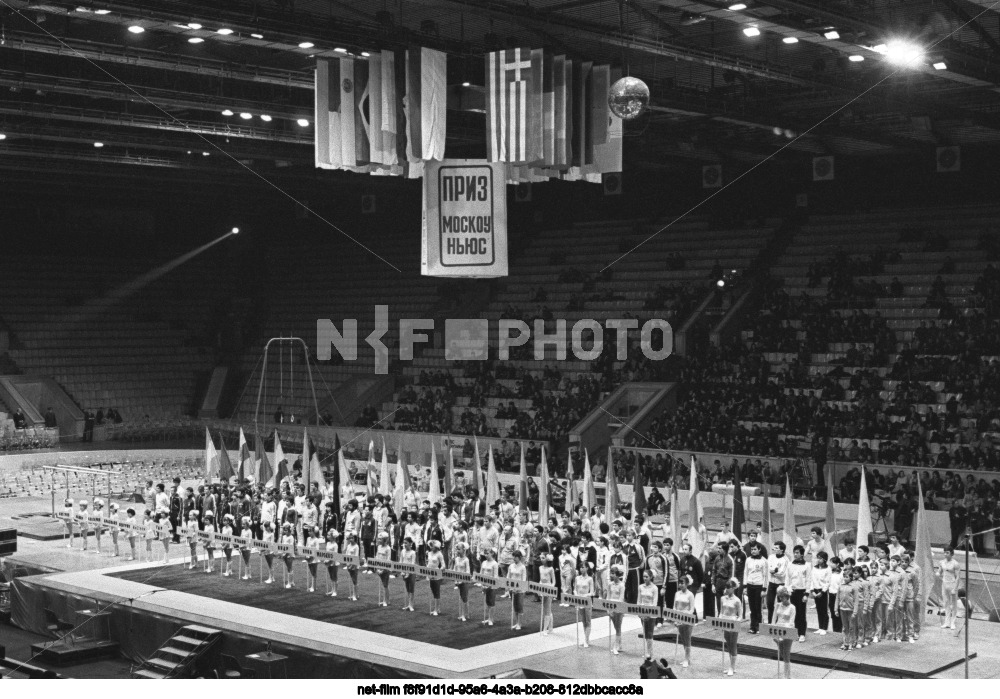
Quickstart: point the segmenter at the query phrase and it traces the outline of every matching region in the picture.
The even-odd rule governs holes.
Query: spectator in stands
[[[51,406],[47,408],[47,409],[44,415],[44,423],[46,428],[56,428],[58,425],[58,421],[56,416]]]
[[[274,415],[274,424],[282,424],[284,421],[284,415],[283,411],[282,406],[279,405],[276,409]]]

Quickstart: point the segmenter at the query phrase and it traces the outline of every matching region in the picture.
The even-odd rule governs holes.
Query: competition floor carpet
[[[521,631],[510,629],[511,600],[498,597],[494,613],[495,626],[487,627],[479,623],[483,618],[484,594],[481,588],[469,587],[470,622],[458,621],[459,594],[451,582],[442,583],[440,616],[429,616],[430,590],[427,581],[417,581],[413,613],[400,610],[406,600],[402,579],[390,579],[390,607],[377,607],[380,581],[377,575],[359,574],[359,601],[348,601],[348,574],[341,569],[337,598],[324,597],[326,572],[322,567],[316,593],[306,593],[306,573],[304,563],[294,566],[296,588],[286,590],[281,584],[281,572],[275,564],[276,584],[266,585],[259,582],[257,560],[253,558],[253,579],[245,581],[232,577],[221,577],[218,564],[214,576],[201,571],[201,565],[194,571],[180,565],[115,573],[117,578],[280,613],[399,637],[455,649],[464,649],[505,639],[536,635],[539,629],[540,603],[526,597]],[[575,611],[553,604],[554,625],[558,627],[575,622]]]

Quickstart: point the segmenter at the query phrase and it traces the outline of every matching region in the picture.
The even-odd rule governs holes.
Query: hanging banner
[[[482,160],[447,160],[426,162],[424,182],[422,255],[421,275],[440,277],[491,278],[508,276],[507,252],[506,199],[507,167],[505,163],[493,163]]]

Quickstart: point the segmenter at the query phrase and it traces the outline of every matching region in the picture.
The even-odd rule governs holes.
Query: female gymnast
[[[403,538],[403,547],[399,555],[399,562],[410,565],[416,565],[417,553],[415,548],[414,541],[411,537],[407,536]],[[415,580],[415,575],[409,572],[404,575],[404,585],[406,593],[406,604],[401,608],[404,610],[414,612]]]
[[[524,581],[527,581],[527,569],[523,561],[523,553],[519,550],[515,550],[512,555],[513,557],[513,562],[508,568],[507,575],[508,579]],[[512,600],[514,616],[514,622],[512,629],[517,630],[521,630],[521,620],[524,609],[524,592],[517,591],[512,594]]]
[[[541,565],[539,569],[539,583],[549,585],[555,585],[555,572],[552,566],[553,558],[552,554],[542,554],[542,558]],[[542,627],[542,631],[543,635],[548,635],[552,632],[553,626],[552,597],[548,596],[541,597],[542,605],[542,614],[543,618]]]
[[[613,601],[624,601],[625,587],[623,580],[623,569],[617,566],[613,566],[610,570],[610,581],[607,590],[607,595],[606,599]],[[622,624],[623,614],[619,613],[609,613],[615,633],[615,640],[610,653],[618,655],[620,653],[622,644]]]
[[[332,590],[326,594],[332,597],[337,597],[338,571],[338,567],[335,561],[331,560],[327,562],[327,569],[329,581],[332,583]],[[338,539],[339,533],[336,529],[331,527],[327,529],[326,536],[325,551],[332,553],[339,553]]]
[[[590,567],[593,563],[585,562],[581,562],[579,571],[573,581],[573,595],[584,597],[593,597],[595,594],[595,586],[594,579],[591,575]],[[592,607],[584,607],[579,610],[581,619],[583,623],[584,637],[583,647],[588,649],[592,625]],[[551,606],[550,604],[549,627],[551,630]],[[544,598],[549,601],[552,598]]]
[[[943,603],[945,616],[940,628],[956,629],[956,622],[958,607],[958,592],[961,573],[961,566],[954,557],[954,548],[949,545],[944,548],[945,558],[937,567],[937,575],[941,578]]]
[[[480,574],[486,576],[499,577],[499,566],[495,559],[495,555],[492,549],[486,549],[484,554],[485,558],[482,563],[480,569]],[[481,624],[489,626],[494,626],[493,614],[496,602],[496,590],[492,587],[486,587],[484,591],[485,597],[486,617]]]
[[[730,668],[724,673],[728,676],[732,676],[735,672],[738,652],[739,623],[742,618],[742,601],[736,597],[735,592],[739,586],[735,579],[731,579],[726,584],[725,593],[720,599],[719,618],[737,620],[737,631],[724,631],[723,636],[730,660]]]
[[[673,610],[695,614],[695,596],[689,589],[692,579],[687,575],[679,575],[678,580],[678,588],[674,602]],[[691,650],[692,626],[688,624],[677,624],[678,640],[683,645],[685,653],[685,659],[682,663],[682,668],[689,668],[691,661]]]
[[[470,574],[470,563],[467,554],[467,544],[460,540],[455,546],[454,551],[453,568],[457,573]],[[458,586],[460,601],[459,620],[464,622],[468,621],[469,613],[469,604],[468,599],[469,583],[464,581],[459,581]]]
[[[441,543],[436,540],[431,540],[428,545],[428,550],[426,567],[433,569],[444,569],[445,565],[444,557],[441,551]],[[442,581],[439,579],[430,578],[429,581],[432,598],[430,606],[430,614],[437,617],[440,613],[440,597]]]
[[[781,586],[777,591],[776,596],[777,604],[774,615],[774,625],[792,628],[796,628],[796,621],[797,609],[791,603],[791,593],[786,586]],[[778,647],[779,661],[784,662],[784,679],[791,679],[791,663],[790,659],[792,643],[792,638],[780,639],[775,637],[775,642]]]

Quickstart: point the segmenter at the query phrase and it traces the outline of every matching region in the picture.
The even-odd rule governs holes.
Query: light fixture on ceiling
[[[135,34],[140,34],[144,32],[145,28],[140,25],[132,25],[128,27],[128,32]]]
[[[227,108],[227,109],[222,110],[221,114],[224,116],[233,116],[234,112],[231,110]]]
[[[363,51],[360,53],[361,57],[366,58],[370,57],[371,53],[367,51]]]
[[[749,26],[751,27],[746,27],[742,30],[745,35],[749,37],[755,37],[760,35],[761,33],[758,27],[754,26]]]
[[[0,141],[4,140],[7,138],[6,134],[0,133]]]
[[[199,44],[204,42],[204,39],[200,37],[192,37],[188,39],[188,43],[195,44]]]
[[[466,81],[462,83],[462,87],[468,87],[472,84],[470,82]]]
[[[346,48],[342,47],[337,47],[333,50],[338,53],[347,53],[348,51]]]
[[[707,19],[704,15],[688,12],[683,12],[681,16],[680,23],[683,26],[692,26],[703,22]]]
[[[266,114],[262,114],[260,117],[262,121],[266,122],[270,122],[272,121],[272,117],[270,115]]]
[[[260,40],[264,39],[264,35],[257,33],[252,33],[249,35],[253,38]]]
[[[946,62],[942,60],[933,63],[932,66],[935,70],[946,70],[947,66]]]
[[[863,62],[865,59],[863,55],[855,54],[849,56],[849,61],[854,62]]]
[[[303,118],[301,118],[297,120],[297,122],[298,126],[303,127],[308,127],[310,123],[307,119]]]
[[[799,42],[799,38],[792,36],[787,36],[782,39],[783,43],[788,44],[795,44]]]
[[[111,13],[111,10],[107,9],[98,9],[93,12],[97,15],[106,15]]]
[[[194,30],[199,30],[203,28],[203,25],[199,23],[195,22],[187,23],[187,27]]]
[[[207,157],[211,154],[207,151],[203,151],[202,154],[202,156]]]
[[[316,45],[312,42],[306,41],[304,41],[298,44],[298,48],[307,49],[312,48]]]
[[[832,40],[836,40],[840,38],[840,35],[838,31],[834,29],[824,31],[823,35],[825,39]]]
[[[221,28],[219,29],[218,29],[216,33],[217,33],[224,36],[232,35],[234,32],[234,30],[229,28]]]
[[[233,227],[230,232],[231,235],[237,235],[240,233],[240,229],[237,227]]]
[[[731,11],[739,11],[747,9],[747,3],[735,3],[731,5],[726,8]]]
[[[924,51],[920,46],[912,42],[905,40],[893,40],[885,43],[883,54],[888,62],[894,65],[906,67],[911,67],[922,61],[924,57]]]
[[[76,12],[83,13],[91,13],[91,10],[88,8],[83,6],[79,6],[75,8]]]
[[[240,117],[245,120],[253,119],[252,118],[252,114],[248,112],[240,112]]]
[[[93,144],[95,148],[102,148],[104,147],[104,143],[99,141],[98,141]]]

